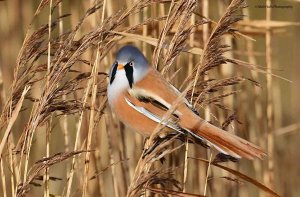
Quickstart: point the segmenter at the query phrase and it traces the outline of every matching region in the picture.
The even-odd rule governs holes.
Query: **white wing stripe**
[[[128,105],[134,109],[147,117],[155,122],[160,123],[179,132],[182,133],[183,133],[176,125],[172,124],[169,122],[170,123],[161,122],[161,119],[157,116],[149,111],[142,107],[136,106],[128,99],[125,96],[125,101],[126,101]]]
[[[130,95],[136,98],[139,98],[140,96],[145,97],[149,97],[157,101],[163,105],[167,108],[169,109],[171,108],[171,104],[166,101],[157,95],[151,92],[144,90],[140,88],[132,88],[134,89],[129,89],[128,92]],[[176,110],[174,113],[179,116],[183,115],[178,111]]]
[[[126,101],[128,105],[140,113],[144,115],[150,119],[157,123],[160,123],[172,129],[173,129],[178,132],[184,134],[177,126],[169,122],[170,123],[161,122],[161,119],[157,116],[149,111],[142,107],[136,106],[128,99],[125,96],[125,101]],[[190,131],[186,129],[185,130],[193,136],[207,143],[209,144],[207,145],[212,145],[219,151],[224,154],[229,155],[228,153],[217,146],[209,141],[201,137]]]

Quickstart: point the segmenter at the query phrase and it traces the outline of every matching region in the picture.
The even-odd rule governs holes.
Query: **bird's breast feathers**
[[[113,82],[114,83],[109,84],[108,87],[107,95],[108,97],[108,101],[110,105],[113,109],[114,105],[113,103],[114,103],[119,95],[123,92],[130,88],[128,80],[125,73],[125,70],[120,70],[115,74],[115,78]]]

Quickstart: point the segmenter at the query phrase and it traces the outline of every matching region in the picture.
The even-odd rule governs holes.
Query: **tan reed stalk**
[[[249,139],[256,144],[258,144],[263,147],[264,143],[264,139],[261,135],[261,134],[260,130],[264,128],[258,127],[263,124],[262,110],[263,108],[262,103],[260,99],[260,95],[262,94],[261,88],[254,85],[253,90],[254,110],[254,120],[252,123],[254,129],[250,130],[249,135]],[[247,56],[249,63],[254,64],[252,65],[257,65],[257,61],[255,56],[254,53],[254,45],[253,41],[249,40],[246,40],[246,50]],[[257,178],[261,177],[262,173],[262,162],[257,160],[256,159],[253,163],[255,175],[256,179]],[[258,81],[258,73],[253,71],[250,71],[251,74],[251,78],[256,81]],[[251,21],[252,16],[250,15],[249,8],[246,8],[243,10],[246,16],[248,16],[248,20]],[[245,27],[246,31],[251,29],[249,27]]]
[[[184,160],[184,164],[183,179],[183,190],[181,191],[186,192],[187,174],[188,176],[188,153],[189,147],[188,138],[186,138],[185,143],[185,149]]]
[[[50,156],[50,145],[51,133],[52,127],[51,129],[52,121],[52,116],[48,121],[46,125],[47,125],[46,128],[46,140],[45,138],[46,146],[46,158],[49,158]],[[51,168],[47,167],[45,170],[44,181],[44,197],[49,197],[50,193],[49,176],[50,178],[49,169]]]
[[[101,140],[99,139],[100,135],[96,135],[96,143],[98,149],[99,147],[99,150],[95,151],[95,154],[92,154],[95,156],[95,160],[94,158],[96,165],[95,163],[96,168],[101,169],[102,165],[101,166],[101,161],[103,158],[100,151],[102,146],[101,145]],[[105,18],[105,17],[109,17],[112,13],[108,10],[113,8],[111,3],[107,2],[107,0],[104,0],[103,2],[103,6],[101,18],[101,23],[103,23]],[[104,180],[103,176],[98,176],[97,178],[99,194],[100,197],[105,195],[104,194],[105,189],[103,186],[105,181]],[[105,57],[103,61],[104,61],[104,64],[107,64],[108,57]],[[100,126],[105,127],[104,123]],[[102,67],[98,69],[101,71],[100,69],[105,69]],[[99,131],[103,131],[103,129],[99,129]],[[96,134],[99,133],[101,132],[96,132]],[[95,20],[97,19],[96,17]],[[98,128],[100,128],[99,126]]]
[[[206,196],[207,194],[207,188],[209,175],[209,171],[211,170],[212,154],[210,154],[208,165],[206,175],[206,179],[204,187],[203,195]]]
[[[68,116],[66,115],[63,116],[62,125],[62,130],[64,137],[65,152],[69,152],[70,147],[69,137],[69,133]],[[60,20],[59,23],[59,35],[62,35],[64,32],[64,24],[63,20]],[[59,3],[58,8],[58,15],[61,16],[64,14],[62,13],[63,7],[63,1]],[[67,100],[67,96],[65,95],[63,95],[63,100]],[[66,174],[68,173],[70,166],[68,165],[67,167]],[[61,44],[60,47],[63,47]],[[61,38],[61,42],[63,41]]]
[[[93,77],[92,89],[91,108],[90,112],[88,128],[87,139],[86,146],[86,150],[91,150],[92,137],[93,133],[95,130],[95,111],[97,107],[96,106],[96,99],[98,84],[98,74],[100,57],[99,50],[100,48],[99,43],[98,45],[95,62],[94,62],[92,70],[92,79]],[[90,165],[91,165],[90,152],[87,152],[85,156],[83,180],[83,187],[82,192],[83,190],[83,196],[88,196],[88,181]],[[103,7],[102,12],[101,23],[103,23],[105,15],[106,1],[104,1],[103,4],[102,9]],[[96,25],[96,19],[94,16],[94,25]]]
[[[196,161],[191,162],[190,168],[191,168],[193,163],[194,169],[194,171],[197,171],[197,173],[192,173],[194,176],[192,178],[193,187],[197,188],[197,193],[199,193],[203,191],[203,183],[202,185],[204,179],[203,172],[204,168],[203,167],[199,162],[195,160]],[[195,55],[189,54],[189,63],[188,72],[190,76],[193,72],[194,65],[196,65],[196,62],[194,56]],[[197,44],[198,44],[202,49],[203,45],[200,41],[197,42],[195,36],[198,32],[197,32],[197,31],[191,35],[190,36],[190,46],[193,47]],[[202,38],[203,40],[205,35],[209,33],[208,30],[208,24],[204,24],[203,26],[202,24],[202,32],[199,32],[199,33],[203,33]],[[202,10],[198,10],[202,13],[203,16],[208,17],[208,16],[203,13],[204,9],[206,9],[209,9],[208,2],[204,2],[198,1],[202,3]],[[197,146],[194,146],[193,149],[194,155],[196,155],[196,157],[200,157],[201,153],[202,150],[199,150]],[[191,24],[193,25],[195,24],[196,16],[195,14],[192,14],[191,19]],[[186,156],[186,162],[188,162],[188,158]],[[204,11],[208,14],[208,11]],[[205,5],[207,6],[204,8],[204,4]],[[187,168],[187,166],[189,165],[185,164]],[[193,169],[189,170],[192,171]],[[205,27],[205,32],[204,30]]]
[[[9,137],[11,130],[14,124],[21,109],[25,96],[29,90],[31,88],[28,86],[26,86],[22,93],[22,95],[16,106],[15,110],[13,111],[7,127],[4,133],[4,135],[1,141],[0,148],[0,158],[2,159],[3,150],[5,145],[6,145],[8,137]]]
[[[12,175],[11,177],[10,175],[11,191],[11,195],[14,196],[16,195],[15,186],[15,179],[20,181],[19,172],[17,172],[17,167],[14,161],[15,161],[16,157],[15,154],[12,153],[12,147],[14,147],[13,142],[12,135],[11,135],[8,140],[8,144],[7,146],[8,152],[9,168],[11,169]]]
[[[160,4],[158,5],[159,9],[158,7],[159,11],[158,14],[155,16],[165,16],[166,15],[165,10],[165,6],[166,8],[165,4]],[[163,28],[163,24],[161,23],[159,23],[157,31],[158,30],[160,32],[161,32]],[[155,37],[155,35],[152,36]]]
[[[7,195],[7,191],[6,187],[7,189],[6,182],[6,178],[4,170],[3,159],[3,158],[4,157],[0,156],[0,171],[2,186],[2,192],[4,197],[8,196]]]
[[[22,93],[22,95],[16,106],[16,107],[13,113],[12,114],[8,124],[7,128],[11,127],[10,128],[9,130],[10,130],[14,122],[17,117],[17,116],[20,111],[24,100],[26,95],[30,88],[29,86],[26,86]],[[16,164],[15,170],[17,179],[14,191],[17,191],[19,183],[21,182],[22,172],[21,173],[22,162],[22,158],[24,155],[22,150],[20,158],[20,162],[18,163],[19,165]],[[27,170],[26,166],[28,163],[28,159],[26,159],[25,162],[24,174],[23,175],[24,181],[26,176]],[[1,155],[1,147],[0,145],[0,157]],[[13,161],[13,162],[17,162],[17,159]],[[3,137],[3,140],[5,140],[5,137]],[[13,121],[12,124],[11,121],[12,121]],[[10,127],[10,123],[11,123],[11,125]],[[17,114],[14,114],[15,113]],[[29,156],[29,153],[28,154]]]
[[[61,126],[63,135],[64,143],[64,150],[65,152],[69,152],[70,150],[70,135],[69,130],[68,117],[67,115],[63,115],[62,120],[58,122],[62,125]],[[64,22],[65,21],[61,20],[59,22],[58,32],[59,30],[59,35],[62,35],[64,32]],[[59,3],[58,8],[58,13],[59,17],[63,16],[63,1]],[[66,165],[65,176],[68,177],[68,174],[70,170],[70,163],[67,163]],[[67,95],[63,95],[62,99],[66,101],[67,101]],[[59,47],[61,48],[63,47],[62,42],[63,44],[63,39],[61,39],[60,42],[61,42]]]
[[[192,173],[195,175],[192,177],[192,181],[193,185],[198,185],[199,189],[198,189],[200,193],[201,189],[201,185],[202,171],[202,166],[198,165],[198,161],[192,161],[190,164],[189,170],[190,172],[194,170],[192,168],[193,166],[192,164],[194,164],[194,169],[198,173]],[[184,179],[187,179],[188,173],[188,169],[187,169],[189,165],[188,162],[189,162],[188,155],[188,150],[191,149],[192,149],[193,150],[189,152],[195,152],[193,153],[197,154],[201,151],[196,149],[198,148],[196,147],[192,147],[190,148],[187,142],[186,143],[186,150],[184,168]],[[193,71],[194,66],[196,63],[195,59],[193,54],[189,54],[188,57],[188,63],[189,61],[188,70],[188,74],[190,75]],[[200,44],[198,40],[197,42],[195,37],[196,33],[196,31],[195,33],[191,34],[189,39],[190,47],[195,47],[196,44]],[[195,25],[196,21],[196,16],[197,15],[193,14],[191,16],[191,25]],[[184,180],[183,191],[184,193],[186,190],[186,181],[188,180]],[[202,27],[204,26],[206,25],[202,25]]]
[[[111,136],[111,131],[108,127],[106,130],[107,131],[108,147],[109,156],[109,160],[111,164],[115,163],[115,161],[113,153],[113,147],[112,142],[113,140]],[[114,196],[119,197],[118,186],[117,182],[116,169],[114,165],[111,168],[112,177],[112,181],[114,192]],[[108,118],[107,116],[106,118],[106,122],[112,122],[112,120],[110,120],[112,117],[111,113]]]
[[[71,169],[69,173],[67,185],[66,191],[66,195],[64,196],[69,197],[71,194],[71,189],[73,181],[74,173],[75,170],[76,156],[73,156],[72,162],[71,165]],[[75,151],[79,150],[80,134],[82,124],[83,120],[84,112],[83,110],[80,114],[79,121],[78,119],[77,125],[75,141],[73,150]],[[94,78],[90,78],[88,81],[83,98],[83,106],[84,108],[87,104],[88,95],[89,95],[92,84],[92,79]]]
[[[147,7],[146,6],[143,10],[143,16],[142,20],[144,21],[148,19],[149,18],[148,14],[149,8]],[[148,34],[148,29],[146,28],[148,28],[145,24],[142,28],[142,35],[146,37]],[[147,51],[146,48],[147,46],[145,42],[142,42],[142,50],[145,55],[147,55]]]
[[[92,136],[94,129],[94,121],[96,105],[96,100],[97,82],[97,75],[99,66],[98,61],[99,63],[99,46],[98,48],[96,58],[92,71],[93,80],[92,89],[92,103],[90,113],[89,125],[88,134],[86,145],[86,150],[91,150]],[[90,152],[87,152],[85,157],[84,168],[84,172],[83,191],[83,196],[87,196],[88,178],[89,176],[88,171],[89,173],[90,157]]]
[[[235,69],[234,65],[231,63],[227,63],[227,65],[221,66],[219,70],[218,70],[220,78],[227,78],[232,77],[238,75],[240,75],[237,69]],[[234,50],[234,41],[232,36],[228,35],[229,36],[224,36],[223,40],[224,44],[230,46],[232,50],[226,52],[225,55],[228,58],[232,59],[237,58],[242,58],[238,56],[234,56],[233,50]],[[227,113],[235,113],[236,110],[239,110],[235,104],[237,103],[237,97],[235,96],[231,96],[223,100],[222,102],[225,106],[229,106],[233,110]],[[239,134],[236,129],[235,121],[232,121],[228,127],[228,132],[232,132],[236,135],[240,135]],[[220,16],[222,16],[222,14],[228,5],[228,3],[223,1],[221,3],[219,0],[219,4],[218,4],[221,9],[219,9]],[[223,188],[217,185],[218,184],[213,184],[211,188],[211,189],[213,193],[217,192],[217,188],[219,191],[219,193],[222,193]],[[218,113],[220,121],[218,122],[222,122],[226,121],[226,113]],[[238,170],[239,166],[239,165],[238,161],[237,163],[227,164],[231,166],[232,166],[233,169]],[[223,170],[221,176],[226,177],[233,177],[231,174]],[[239,186],[240,185],[236,184],[230,188],[228,188],[229,190],[235,187],[237,189],[236,191],[237,195],[241,195],[238,190]],[[236,91],[234,86],[231,86],[227,88],[228,91],[232,92]],[[244,38],[246,37],[238,36],[243,38],[240,38],[247,41],[251,39],[248,39]],[[237,50],[239,49],[239,46],[236,46]],[[213,170],[212,172],[212,176],[214,177]],[[240,11],[242,12],[245,10],[243,9]],[[224,93],[224,91],[221,92]],[[217,174],[214,175],[217,176]],[[239,35],[238,33],[237,36]]]
[[[27,178],[28,173],[29,161],[30,156],[29,158],[32,143],[33,139],[33,131],[29,131],[25,138],[27,143],[24,143],[26,144],[22,146],[20,160],[19,167],[18,171],[20,172],[21,175],[22,162],[24,156],[25,158],[24,164],[23,177],[23,182],[25,182]],[[30,117],[33,115],[37,107],[37,105],[34,105],[31,112]],[[36,127],[32,130],[35,130],[37,127],[37,122],[34,126]],[[17,187],[20,183],[18,182],[16,185],[16,190],[18,189]],[[25,155],[24,153],[26,150],[27,154]]]
[[[49,7],[48,26],[49,26],[48,31],[48,46],[47,65],[47,75],[46,88],[48,88],[50,79],[51,65],[51,55],[50,57],[51,51],[51,43],[52,21],[52,12],[53,2],[54,1],[50,0]],[[50,155],[50,137],[52,121],[52,114],[51,117],[47,123],[46,126],[46,157],[47,159]],[[50,190],[49,185],[49,168],[47,168],[45,169],[44,182],[44,197],[48,197],[50,192],[48,191]]]
[[[167,32],[167,31],[164,30],[166,29],[168,22],[169,24],[169,20],[173,6],[175,5],[173,0],[171,4],[168,12],[166,21],[164,26],[162,30],[160,31],[163,33],[161,33],[159,41],[155,50],[153,54],[152,62],[152,66],[156,68],[157,70],[158,66],[159,60],[158,60],[160,56],[161,50],[163,46]]]
[[[210,160],[208,167],[207,165],[206,175],[203,194],[205,196],[207,191],[208,177],[209,177],[210,169],[210,164],[212,156],[212,153],[208,148],[207,153],[207,158],[210,158],[209,162]],[[209,1],[207,0],[203,0],[202,3],[202,12],[204,16],[209,17]],[[203,32],[202,37],[203,43],[206,43],[208,41],[209,37],[209,28],[208,24],[204,25],[203,26]],[[206,121],[210,121],[211,119],[211,110],[209,106],[205,106],[204,111],[205,111],[204,118]],[[204,80],[208,80],[209,79],[209,75],[208,74],[204,76]],[[194,83],[195,85],[196,81],[196,79]],[[196,104],[195,102],[194,107]],[[192,95],[191,99],[193,97]],[[194,92],[194,87],[193,90]]]
[[[1,157],[0,162],[0,167],[1,177],[2,187],[3,197],[6,197],[7,195],[7,190],[6,181],[3,164],[3,160]]]
[[[102,125],[100,121],[100,124],[94,129],[96,130],[95,135],[95,148],[94,154],[92,154],[95,167],[95,172],[97,173],[101,172],[102,166],[101,162],[103,159],[101,156],[101,147],[103,147],[102,143],[101,142],[101,133],[103,132],[97,132],[103,130],[103,123]],[[98,193],[97,195],[101,197],[102,195],[103,197],[104,190],[103,192],[103,187],[104,183],[103,176],[99,175],[93,175],[96,176],[97,183],[96,188],[98,189]],[[90,182],[92,178],[89,178],[89,180]]]
[[[120,178],[118,184],[119,192],[120,196],[125,196],[127,192],[128,186],[129,184],[127,178],[129,175],[129,168],[127,162],[123,162],[119,165],[117,166],[119,170],[118,171],[120,175],[119,176]],[[128,159],[129,158],[127,155],[127,149],[126,142],[124,138],[125,137],[124,132],[125,134],[125,129],[122,128],[122,124],[120,130],[120,136],[118,136],[120,143],[119,141],[119,145],[116,149],[118,150],[118,155],[117,159],[118,159],[117,163]]]
[[[2,110],[2,106],[5,104],[3,103],[6,99],[4,88],[3,78],[2,69],[1,67],[0,69],[0,106],[1,108],[0,109]],[[0,41],[1,43],[1,39]]]
[[[194,65],[193,62],[194,64],[194,56],[191,54],[189,54],[188,57],[188,73],[191,73]],[[194,33],[190,35],[189,43],[190,47],[194,47],[196,42],[195,41],[195,33]],[[195,25],[196,16],[197,15],[193,14],[191,16],[191,25]]]
[[[293,124],[283,127],[280,128],[275,130],[274,132],[276,135],[277,136],[289,134],[290,132],[294,132],[300,129],[300,124],[294,123],[296,124]]]
[[[274,131],[274,125],[273,120],[274,122],[273,100],[273,86],[272,77],[270,74],[266,76],[267,82],[267,129],[268,127],[267,134],[267,147],[268,157],[267,166],[268,170],[264,172],[266,172],[265,177],[266,183],[269,187],[273,188],[274,186]],[[268,26],[266,33],[266,63],[267,71],[272,74],[272,28]],[[272,9],[266,9],[266,21],[267,23],[272,21]],[[271,0],[267,0],[265,5],[271,5]]]

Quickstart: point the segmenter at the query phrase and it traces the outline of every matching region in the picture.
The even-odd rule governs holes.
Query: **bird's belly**
[[[122,94],[116,98],[115,99],[113,103],[111,103],[111,108],[112,110],[121,121],[127,126],[128,126],[142,134],[146,136],[150,136],[152,132],[157,128],[158,123],[152,120],[146,116],[135,110],[135,109],[128,105],[123,94]],[[166,131],[170,129],[165,129]]]

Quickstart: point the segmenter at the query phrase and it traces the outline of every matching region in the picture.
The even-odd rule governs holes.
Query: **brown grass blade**
[[[2,153],[5,145],[7,141],[9,135],[11,131],[11,129],[17,118],[22,106],[25,96],[30,89],[30,86],[26,86],[23,91],[21,97],[18,102],[12,114],[7,127],[6,129],[0,145],[0,158],[1,160]]]
[[[205,197],[207,196],[196,194],[194,194],[183,192],[171,190],[162,189],[154,188],[150,188],[149,187],[145,188],[145,189],[149,190],[154,193],[159,194],[166,195],[170,195],[180,197]]]
[[[256,186],[267,193],[273,195],[271,196],[282,197],[274,191],[258,181],[236,170],[229,168],[225,166],[219,165],[221,164],[215,163],[214,162],[210,164],[214,166],[215,166],[224,170],[231,173],[232,174],[252,184]],[[206,163],[209,164],[209,161],[205,159],[199,158],[188,157],[191,159],[193,159],[201,161]]]

